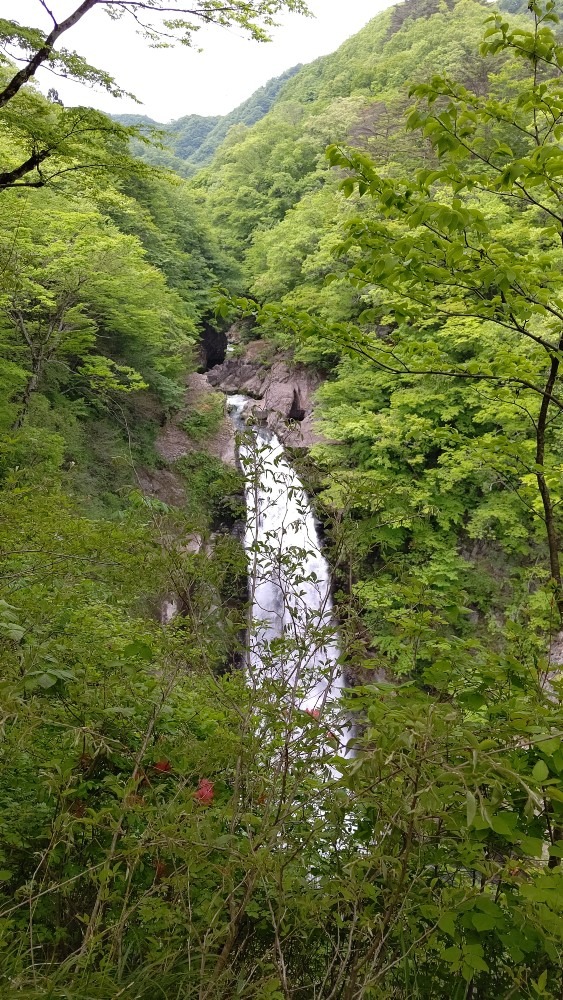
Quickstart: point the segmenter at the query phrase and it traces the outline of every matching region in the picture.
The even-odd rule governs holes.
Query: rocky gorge
[[[237,466],[234,428],[226,412],[211,432],[206,434],[203,442],[196,442],[185,428],[186,415],[207,405],[217,391],[227,395],[241,393],[255,402],[249,409],[254,423],[273,432],[285,446],[308,449],[323,439],[315,423],[315,393],[323,381],[321,376],[305,366],[293,362],[289,353],[273,349],[272,345],[260,340],[233,344],[229,332],[222,343],[208,337],[202,341],[200,370],[186,375],[183,405],[163,423],[157,435],[155,449],[162,463],[159,468],[149,469],[143,466],[136,471],[142,492],[174,506],[181,506],[185,500],[185,486],[173,466],[178,460],[202,447],[207,454],[232,467]]]
[[[292,447],[309,448],[322,439],[314,421],[314,396],[323,379],[313,371],[293,362],[287,353],[274,350],[266,341],[256,340],[239,347],[236,356],[227,354],[225,360],[209,369],[206,375],[208,384],[228,394],[241,393],[257,401],[253,411],[255,420],[277,434],[283,443]]]

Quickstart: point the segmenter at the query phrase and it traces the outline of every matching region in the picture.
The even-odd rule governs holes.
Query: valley
[[[0,996],[5,1000],[435,1000],[556,1000],[563,995],[562,419],[563,281],[563,42],[555,3],[409,0],[383,10],[332,54],[286,70],[227,116],[186,116],[168,125],[66,105],[34,83],[38,67],[121,94],[120,84],[65,46],[96,0],[86,0],[69,20],[51,10],[51,30],[0,20],[0,385]],[[149,42],[191,44],[197,18],[262,39],[277,14],[304,12],[302,0],[203,1],[196,13],[177,0],[121,0],[122,17],[149,19]]]

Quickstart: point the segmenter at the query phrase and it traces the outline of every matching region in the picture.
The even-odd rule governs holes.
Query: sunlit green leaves
[[[8,193],[0,246],[3,268],[0,290],[0,304],[13,358],[26,366],[32,392],[39,391],[54,366],[72,367],[68,359],[79,359],[75,366],[75,383],[100,393],[137,391],[146,387],[146,381],[132,366],[120,364],[96,351],[96,337],[103,333],[145,368],[166,369],[166,355],[178,354],[189,343],[193,325],[176,293],[168,289],[161,273],[147,263],[138,239],[123,234],[91,206],[68,207],[62,200],[50,195],[46,203],[40,195],[25,204],[25,217],[18,196]]]

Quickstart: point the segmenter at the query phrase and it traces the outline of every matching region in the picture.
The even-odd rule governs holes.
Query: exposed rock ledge
[[[203,450],[232,466],[236,465],[234,428],[226,416],[217,432],[198,444],[192,441],[182,426],[183,416],[207,393],[220,388],[225,394],[242,393],[255,400],[254,420],[265,424],[288,446],[309,448],[323,439],[313,424],[313,397],[322,380],[305,367],[294,364],[280,352],[272,353],[272,347],[263,341],[254,341],[246,345],[243,355],[228,358],[205,373],[192,373],[186,377],[185,406],[159,430],[155,447],[165,466],[155,469],[140,468],[137,472],[139,486],[146,495],[155,497],[172,506],[183,506],[186,500],[185,484],[174,468],[174,462],[195,450]]]
[[[140,467],[137,471],[137,479],[140,487],[145,495],[155,497],[168,505],[182,507],[186,501],[186,489],[183,479],[173,468],[174,462],[191,452],[203,450],[231,466],[236,466],[234,429],[229,419],[225,417],[216,433],[199,444],[193,442],[181,425],[183,417],[188,409],[193,407],[202,396],[213,391],[204,373],[190,373],[186,379],[185,406],[160,428],[155,444],[155,450],[166,467],[151,469]]]
[[[217,431],[203,442],[194,443],[181,425],[186,410],[193,409],[204,396],[212,391],[206,374],[193,372],[186,377],[185,409],[180,410],[161,430],[156,441],[156,449],[161,458],[168,462],[173,462],[193,451],[202,450],[228,464],[236,466],[234,430],[226,417]]]
[[[272,355],[270,346],[262,341],[255,341],[247,344],[243,355],[229,358],[206,373],[209,384],[227,394],[240,393],[258,401],[254,409],[255,419],[269,427],[288,446],[309,448],[323,439],[314,425],[313,398],[323,379],[303,366],[292,364],[287,357],[279,353]]]

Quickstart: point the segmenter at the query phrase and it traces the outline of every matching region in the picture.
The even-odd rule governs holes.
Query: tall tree
[[[161,273],[147,263],[137,238],[120,232],[95,210],[64,209],[58,198],[51,196],[49,217],[41,206],[30,204],[22,217],[20,200],[13,195],[12,211],[6,214],[0,241],[0,318],[14,358],[29,372],[14,422],[16,428],[23,424],[32,398],[53,369],[73,373],[79,382],[99,391],[103,389],[129,391],[146,387],[141,375],[131,367],[116,362],[125,354],[147,371],[147,367],[166,367],[166,356],[188,345],[194,326],[176,292],[169,290]],[[105,345],[103,357],[99,345],[101,337]]]
[[[202,0],[196,7],[188,6],[179,0],[84,0],[64,17],[58,15],[40,0],[41,7],[47,12],[51,25],[48,33],[36,27],[25,27],[12,20],[0,20],[0,37],[4,47],[11,45],[26,55],[24,66],[8,80],[0,91],[0,108],[4,107],[36,73],[43,64],[76,80],[100,84],[111,92],[118,94],[122,92],[111,76],[90,66],[77,53],[56,47],[61,38],[95,8],[103,8],[113,20],[129,15],[135,21],[135,26],[149,41],[168,46],[175,41],[190,46],[195,31],[203,24],[215,24],[226,27],[235,24],[241,27],[257,40],[268,39],[266,28],[273,25],[275,15],[285,9],[305,14],[307,10],[304,0],[233,0],[226,6],[218,0]]]
[[[69,173],[86,170],[92,174],[119,175],[143,172],[143,167],[130,157],[128,147],[130,131],[95,109],[80,107],[65,108],[56,101],[46,99],[32,87],[25,87],[0,114],[0,123],[2,127],[2,142],[0,146],[0,192],[13,188],[41,188]]]

